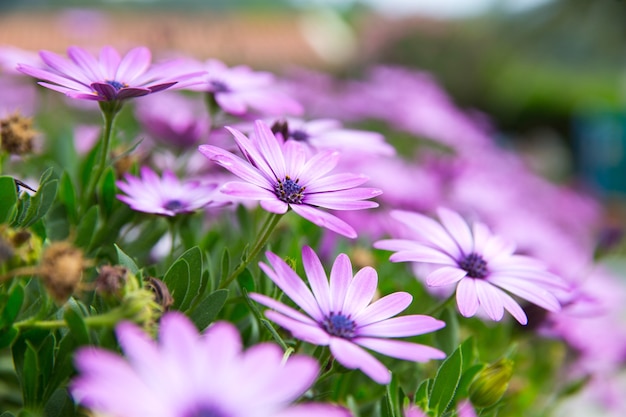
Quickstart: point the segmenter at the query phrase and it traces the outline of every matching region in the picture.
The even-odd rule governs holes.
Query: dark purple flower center
[[[291,132],[290,133],[290,138],[296,141],[303,142],[309,139],[310,135],[306,132],[302,130],[297,129]]]
[[[276,196],[282,201],[289,204],[302,204],[303,194],[305,187],[298,185],[298,180],[293,180],[287,176],[284,180],[280,180],[275,184],[274,189]]]
[[[213,93],[224,93],[229,92],[231,91],[227,84],[219,80],[212,80],[210,81],[209,82],[210,88]]]
[[[479,254],[472,252],[464,258],[458,262],[459,267],[466,271],[469,277],[476,278],[484,278],[488,273],[486,261]]]
[[[212,405],[202,405],[204,406],[197,407],[185,413],[183,417],[229,417],[229,415],[218,408]]]
[[[108,80],[105,82],[115,88],[116,91],[118,91],[123,88],[128,87],[128,85],[115,80]]]
[[[163,206],[164,209],[175,212],[181,210],[184,206],[184,205],[180,200],[174,199],[166,202]]]
[[[348,316],[331,312],[329,316],[325,317],[322,323],[324,330],[331,335],[343,338],[349,339],[354,337],[356,327],[356,323]]]

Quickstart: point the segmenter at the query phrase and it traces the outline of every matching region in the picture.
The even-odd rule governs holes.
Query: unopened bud
[[[121,295],[124,286],[127,280],[127,275],[128,271],[125,267],[118,265],[113,266],[109,265],[104,265],[99,268],[99,274],[95,281],[95,288],[97,292],[108,295]]]
[[[82,271],[87,265],[81,250],[66,242],[55,242],[46,248],[43,253],[41,267],[39,272],[47,289],[53,298],[60,304],[64,303],[74,292],[80,283],[82,276]]]
[[[502,397],[506,391],[512,375],[513,369],[513,362],[508,359],[500,359],[500,360],[484,368],[474,379],[469,387],[469,397],[473,405],[478,408],[484,408],[489,407],[497,403]]]
[[[23,155],[32,152],[34,139],[37,133],[32,126],[32,118],[27,118],[22,116],[17,112],[12,115],[4,119],[0,120],[0,143],[2,150],[10,154],[17,155]]]
[[[169,290],[164,282],[156,278],[152,277],[147,277],[145,287],[150,290],[154,293],[154,301],[159,305],[160,305],[164,312],[168,311],[173,304],[174,300]]]

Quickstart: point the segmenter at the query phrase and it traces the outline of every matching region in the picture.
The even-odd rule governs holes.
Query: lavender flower
[[[396,358],[412,361],[424,361],[446,357],[444,353],[431,347],[404,341],[390,340],[386,338],[405,337],[427,333],[444,327],[446,323],[424,315],[411,315],[392,317],[408,307],[413,297],[405,292],[392,293],[370,304],[376,292],[378,279],[376,271],[370,267],[364,267],[353,276],[351,263],[347,255],[341,254],[337,257],[330,273],[330,284],[318,257],[310,247],[304,246],[302,255],[303,263],[311,289],[299,277],[280,257],[270,252],[265,253],[271,266],[261,263],[260,267],[279,288],[303,310],[304,314],[267,296],[255,293],[251,294],[252,299],[273,309],[265,312],[266,316],[292,333],[294,337],[318,345],[329,346],[331,352],[339,363],[350,369],[360,369],[377,383],[386,384],[390,382],[391,376],[387,368],[362,347]]]
[[[313,384],[318,372],[318,364],[311,358],[295,354],[283,362],[283,353],[277,345],[267,343],[254,346],[244,351],[238,331],[231,323],[223,322],[214,323],[203,335],[199,335],[192,323],[182,314],[173,312],[164,315],[160,323],[159,342],[154,342],[137,326],[128,322],[120,323],[116,329],[117,337],[127,359],[100,348],[86,347],[76,352],[75,363],[80,375],[71,382],[70,391],[77,402],[97,412],[113,417],[193,417],[197,416],[242,417],[254,416],[263,417],[280,417],[308,415],[348,416],[347,410],[330,405],[317,404],[289,406]]]
[[[235,197],[259,200],[263,208],[271,213],[283,214],[290,208],[299,215],[318,225],[350,238],[356,238],[356,232],[352,227],[335,216],[320,210],[316,207],[338,210],[356,210],[377,207],[377,203],[363,200],[382,194],[380,190],[372,188],[354,188],[369,180],[365,176],[353,174],[341,174],[325,175],[337,165],[339,153],[332,151],[320,152],[307,159],[303,145],[295,141],[280,142],[263,121],[256,121],[254,139],[249,139],[237,130],[229,128],[246,160],[218,147],[207,145],[201,145],[198,150],[211,160],[225,168],[247,182],[228,182],[220,189],[224,193]]]
[[[213,201],[211,193],[217,188],[217,184],[203,184],[197,181],[182,182],[170,171],[164,171],[162,179],[148,167],[144,166],[141,170],[141,179],[126,173],[125,178],[126,182],[117,180],[116,184],[126,195],[118,195],[117,198],[130,206],[134,210],[143,212],[169,216],[193,212],[209,204]]]
[[[466,317],[474,316],[481,305],[491,320],[500,321],[506,308],[521,324],[527,324],[527,317],[521,307],[507,292],[514,294],[550,311],[560,311],[560,304],[553,292],[569,288],[560,278],[546,270],[544,264],[534,258],[514,254],[515,245],[491,233],[486,225],[476,221],[471,228],[459,214],[447,209],[441,208],[437,211],[443,225],[419,213],[392,210],[391,215],[413,234],[413,240],[400,239],[380,240],[373,245],[377,248],[396,251],[389,259],[394,262],[408,261],[435,264],[435,268],[426,278],[427,285],[437,287],[456,284],[456,299],[460,313]]]
[[[295,100],[279,89],[274,75],[268,72],[257,72],[244,65],[229,67],[219,60],[211,59],[204,62],[189,60],[186,68],[191,71],[204,71],[208,74],[203,78],[203,83],[193,85],[190,89],[212,93],[217,103],[225,112],[236,115],[243,115],[252,110],[262,114],[279,116],[286,115],[300,115],[303,111],[302,106]]]
[[[48,68],[40,68],[27,64],[19,64],[17,69],[26,74],[42,80],[39,84],[50,89],[63,93],[72,98],[105,102],[127,99],[142,96],[169,88],[183,80],[187,80],[201,73],[177,74],[172,74],[177,65],[175,61],[151,66],[151,52],[146,47],[138,47],[131,50],[123,57],[111,46],[106,46],[102,48],[98,59],[80,47],[73,46],[67,49],[69,60],[55,53],[48,51],[40,51],[39,55]]]

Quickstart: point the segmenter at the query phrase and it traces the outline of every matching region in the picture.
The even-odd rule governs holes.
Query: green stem
[[[123,317],[117,308],[106,313],[92,316],[84,317],[85,324],[89,327],[114,327]],[[14,327],[18,329],[34,328],[51,330],[68,327],[65,320],[56,320],[40,321],[31,319],[27,319],[14,323]]]
[[[439,313],[443,310],[454,300],[455,300],[456,295],[456,291],[455,290],[449,297],[433,307],[428,311],[424,315],[434,316]]]
[[[102,111],[104,123],[104,128],[100,146],[100,158],[95,173],[91,175],[83,198],[85,212],[89,205],[89,202],[95,191],[96,187],[106,168],[112,134],[116,117],[122,106],[122,101],[114,101],[112,102],[100,102],[100,107]]]
[[[256,242],[247,256],[243,259],[232,273],[221,283],[220,288],[226,288],[240,275],[253,259],[255,259],[260,252],[265,246],[275,227],[279,221],[282,215],[273,213],[269,213],[269,214],[261,229]]]

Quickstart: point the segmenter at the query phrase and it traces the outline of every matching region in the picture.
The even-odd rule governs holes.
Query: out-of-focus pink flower
[[[404,341],[392,340],[387,338],[407,337],[432,332],[445,326],[444,322],[425,315],[410,315],[393,317],[408,307],[412,300],[411,294],[403,292],[392,293],[372,303],[378,280],[376,271],[370,267],[364,267],[353,276],[352,266],[347,255],[341,254],[336,258],[330,274],[330,283],[318,257],[310,247],[304,246],[302,254],[303,262],[310,288],[301,279],[280,257],[270,252],[266,254],[270,265],[259,263],[260,267],[281,290],[303,310],[305,314],[262,294],[253,293],[250,298],[273,309],[266,312],[267,317],[290,331],[295,337],[317,345],[328,346],[338,362],[350,369],[360,369],[377,383],[386,384],[390,382],[391,376],[387,368],[363,348],[367,348],[385,355],[409,361],[422,361],[445,358],[445,353],[431,347]]]

